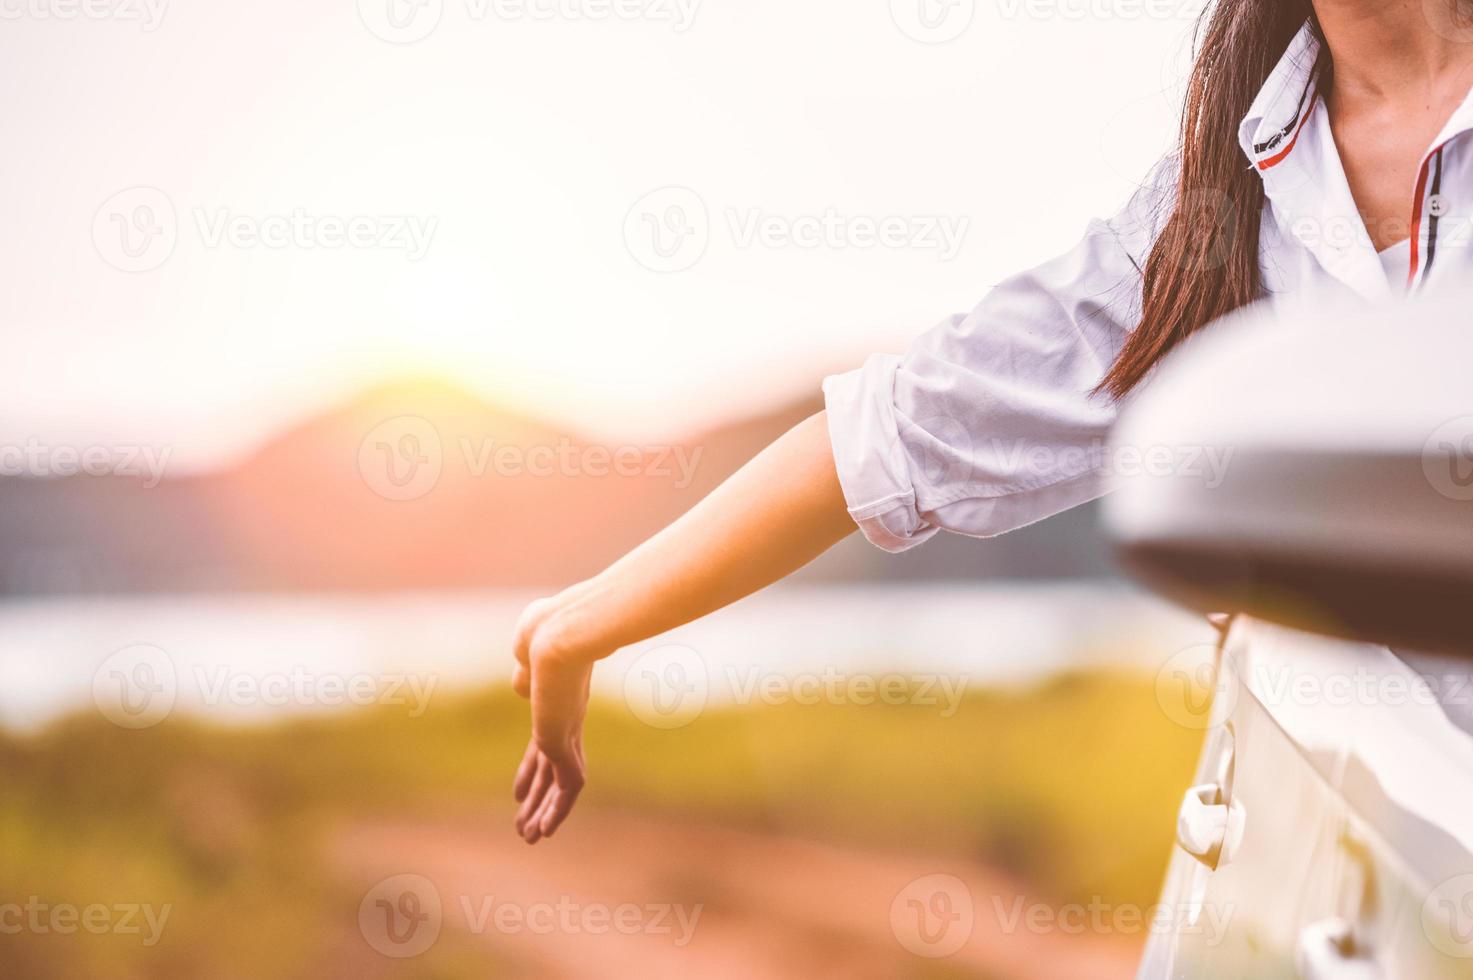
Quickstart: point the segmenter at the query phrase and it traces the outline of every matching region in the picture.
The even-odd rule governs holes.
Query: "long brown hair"
[[[1308,22],[1319,32],[1309,0],[1217,0],[1200,26],[1198,51],[1187,89],[1180,134],[1180,174],[1175,206],[1156,240],[1144,269],[1142,317],[1098,388],[1118,398],[1133,390],[1167,352],[1207,323],[1260,297],[1259,231],[1265,199],[1262,181],[1239,149],[1238,126],[1293,37]],[[1329,71],[1328,50],[1321,38],[1321,59],[1315,70],[1323,75]]]

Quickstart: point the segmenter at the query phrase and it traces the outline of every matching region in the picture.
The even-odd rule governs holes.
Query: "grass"
[[[321,976],[454,978],[487,975],[487,953],[448,937],[424,957],[404,964],[365,953],[353,921],[333,912],[352,900],[322,864],[322,843],[342,821],[368,815],[410,816],[461,809],[510,817],[509,782],[528,732],[525,705],[502,688],[435,702],[425,716],[412,720],[400,709],[371,709],[263,728],[233,729],[176,719],[145,731],[123,731],[94,716],[76,716],[30,738],[0,737],[0,904],[35,896],[52,903],[168,902],[175,908],[163,942],[146,949],[135,935],[0,935],[7,977],[234,978]],[[613,704],[595,703],[586,728],[592,783],[580,807],[610,808],[724,823],[898,850],[979,857],[1023,876],[1037,893],[1059,901],[1153,902],[1168,855],[1176,806],[1190,776],[1201,736],[1174,725],[1157,707],[1148,678],[1100,673],[1065,676],[1034,689],[970,693],[952,718],[920,705],[793,705],[708,711],[685,729],[658,732]]]

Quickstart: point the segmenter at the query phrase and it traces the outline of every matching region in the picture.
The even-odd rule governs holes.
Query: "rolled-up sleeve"
[[[830,439],[848,510],[870,542],[888,551],[905,551],[943,530],[987,538],[1030,524],[1104,493],[1105,440],[1117,410],[1110,396],[1093,394],[1140,315],[1142,270],[1172,183],[1171,161],[1163,161],[1148,184],[1114,220],[1092,222],[1082,240],[1069,252],[998,285],[970,314],[953,316],[920,337],[905,355],[873,355],[860,369],[825,379],[824,390]]]

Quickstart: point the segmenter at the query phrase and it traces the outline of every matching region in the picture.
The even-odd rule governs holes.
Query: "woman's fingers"
[[[532,746],[519,771],[516,787],[521,804],[515,823],[517,832],[531,845],[546,837],[551,837],[569,815],[585,783],[585,778],[581,743],[576,740],[552,757]]]
[[[557,792],[555,785],[550,788],[545,796],[542,804],[529,820],[524,828],[523,837],[528,844],[536,844],[544,835],[542,829],[544,818]]]
[[[525,800],[530,788],[537,769],[537,763],[540,755],[534,742],[530,740],[519,767],[514,782],[514,798],[519,803]]]
[[[514,823],[515,830],[518,834],[522,834],[530,817],[535,813],[540,806],[545,792],[546,785],[543,766],[540,760],[529,791],[518,807]]]
[[[590,689],[592,660],[553,655],[545,647],[535,652],[533,638],[536,615],[530,608],[518,628],[514,646],[517,663],[512,683],[518,694],[531,699],[533,737],[514,780],[514,795],[520,804],[515,822],[517,832],[531,845],[556,831],[568,816],[584,784],[584,765],[581,737]]]
[[[530,845],[545,837],[551,837],[569,815],[585,783],[585,777],[581,757],[581,746],[574,745],[568,747],[555,758],[538,751],[531,767],[530,787],[523,797],[516,821],[516,829]]]
[[[544,795],[542,803],[524,824],[522,834],[528,844],[536,844],[540,839],[552,837],[570,813],[582,788],[584,780],[581,772],[576,771],[557,775],[558,767],[554,767],[554,779]]]
[[[525,698],[530,697],[531,686],[530,677],[531,660],[530,653],[535,631],[548,607],[547,600],[539,600],[530,604],[523,612],[514,630],[513,643],[513,652],[517,664],[513,677],[513,687],[518,695]]]
[[[570,767],[565,768],[555,767],[555,786],[548,796],[548,801],[540,818],[539,829],[543,837],[551,837],[561,825],[571,811],[584,784],[584,778],[580,765],[576,768]]]
[[[518,811],[515,823],[515,828],[519,834],[524,834],[530,819],[542,806],[547,790],[552,784],[552,767],[546,758],[539,753],[536,769],[531,788]]]

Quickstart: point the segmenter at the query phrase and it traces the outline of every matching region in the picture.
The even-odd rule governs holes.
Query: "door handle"
[[[1346,919],[1332,918],[1313,923],[1299,934],[1296,951],[1296,969],[1301,980],[1382,980],[1383,974],[1368,950],[1361,947],[1355,939],[1353,926]]]
[[[1241,839],[1243,822],[1243,810],[1240,805],[1227,801],[1219,784],[1209,783],[1192,787],[1186,793],[1178,815],[1177,828],[1177,842],[1185,851],[1210,869],[1215,869],[1230,859]]]

